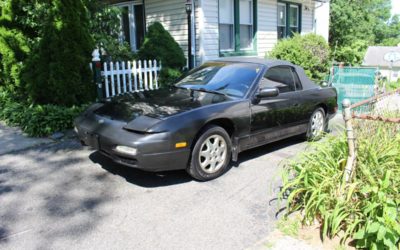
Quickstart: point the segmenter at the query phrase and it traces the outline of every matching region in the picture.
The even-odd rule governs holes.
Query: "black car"
[[[223,174],[227,169],[231,160],[236,161],[240,152],[285,138],[303,134],[310,139],[318,138],[326,130],[329,120],[337,111],[337,94],[335,88],[321,88],[307,78],[302,68],[284,61],[242,58],[230,58],[208,62],[190,72],[172,87],[151,91],[126,94],[113,99],[94,104],[75,121],[76,130],[82,142],[93,147],[120,164],[149,171],[157,171],[186,169],[191,176],[199,180],[210,180]]]

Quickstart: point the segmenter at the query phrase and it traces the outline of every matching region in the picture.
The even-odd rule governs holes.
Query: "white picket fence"
[[[103,69],[101,73],[103,80],[105,97],[108,98],[129,92],[135,92],[151,90],[158,89],[159,85],[158,79],[161,68],[161,63],[159,63],[155,60],[150,60],[146,61],[137,60],[139,61],[117,62],[105,62],[103,65]]]

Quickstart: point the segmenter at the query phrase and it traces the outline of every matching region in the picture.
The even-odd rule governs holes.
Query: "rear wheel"
[[[306,136],[308,140],[316,140],[320,139],[323,135],[325,131],[326,126],[325,111],[321,108],[317,108],[313,113],[310,119]]]
[[[191,160],[187,170],[190,175],[194,178],[201,181],[206,181],[214,179],[225,173],[228,169],[231,156],[231,141],[227,132],[221,127],[212,125],[205,128],[196,143],[192,151]]]

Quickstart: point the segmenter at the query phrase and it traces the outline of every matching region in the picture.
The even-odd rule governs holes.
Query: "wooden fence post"
[[[349,153],[344,173],[344,179],[347,183],[350,182],[352,176],[355,169],[354,168],[356,160],[356,154],[355,139],[352,122],[351,105],[351,101],[348,99],[344,99],[342,103],[343,111],[343,116],[345,123],[346,133]]]
[[[101,62],[99,49],[95,49],[92,54],[92,66],[94,83],[96,84],[97,90],[97,94],[98,100],[104,99],[102,86],[101,71]]]

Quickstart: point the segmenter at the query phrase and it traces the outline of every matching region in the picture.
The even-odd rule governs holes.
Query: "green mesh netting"
[[[338,93],[338,105],[341,110],[341,102],[346,98],[350,100],[352,104],[369,98],[373,96],[375,92],[376,74],[379,68],[362,68],[348,67],[340,68],[336,65],[333,69],[333,74],[330,75],[329,80],[332,84],[332,86],[336,88]]]

